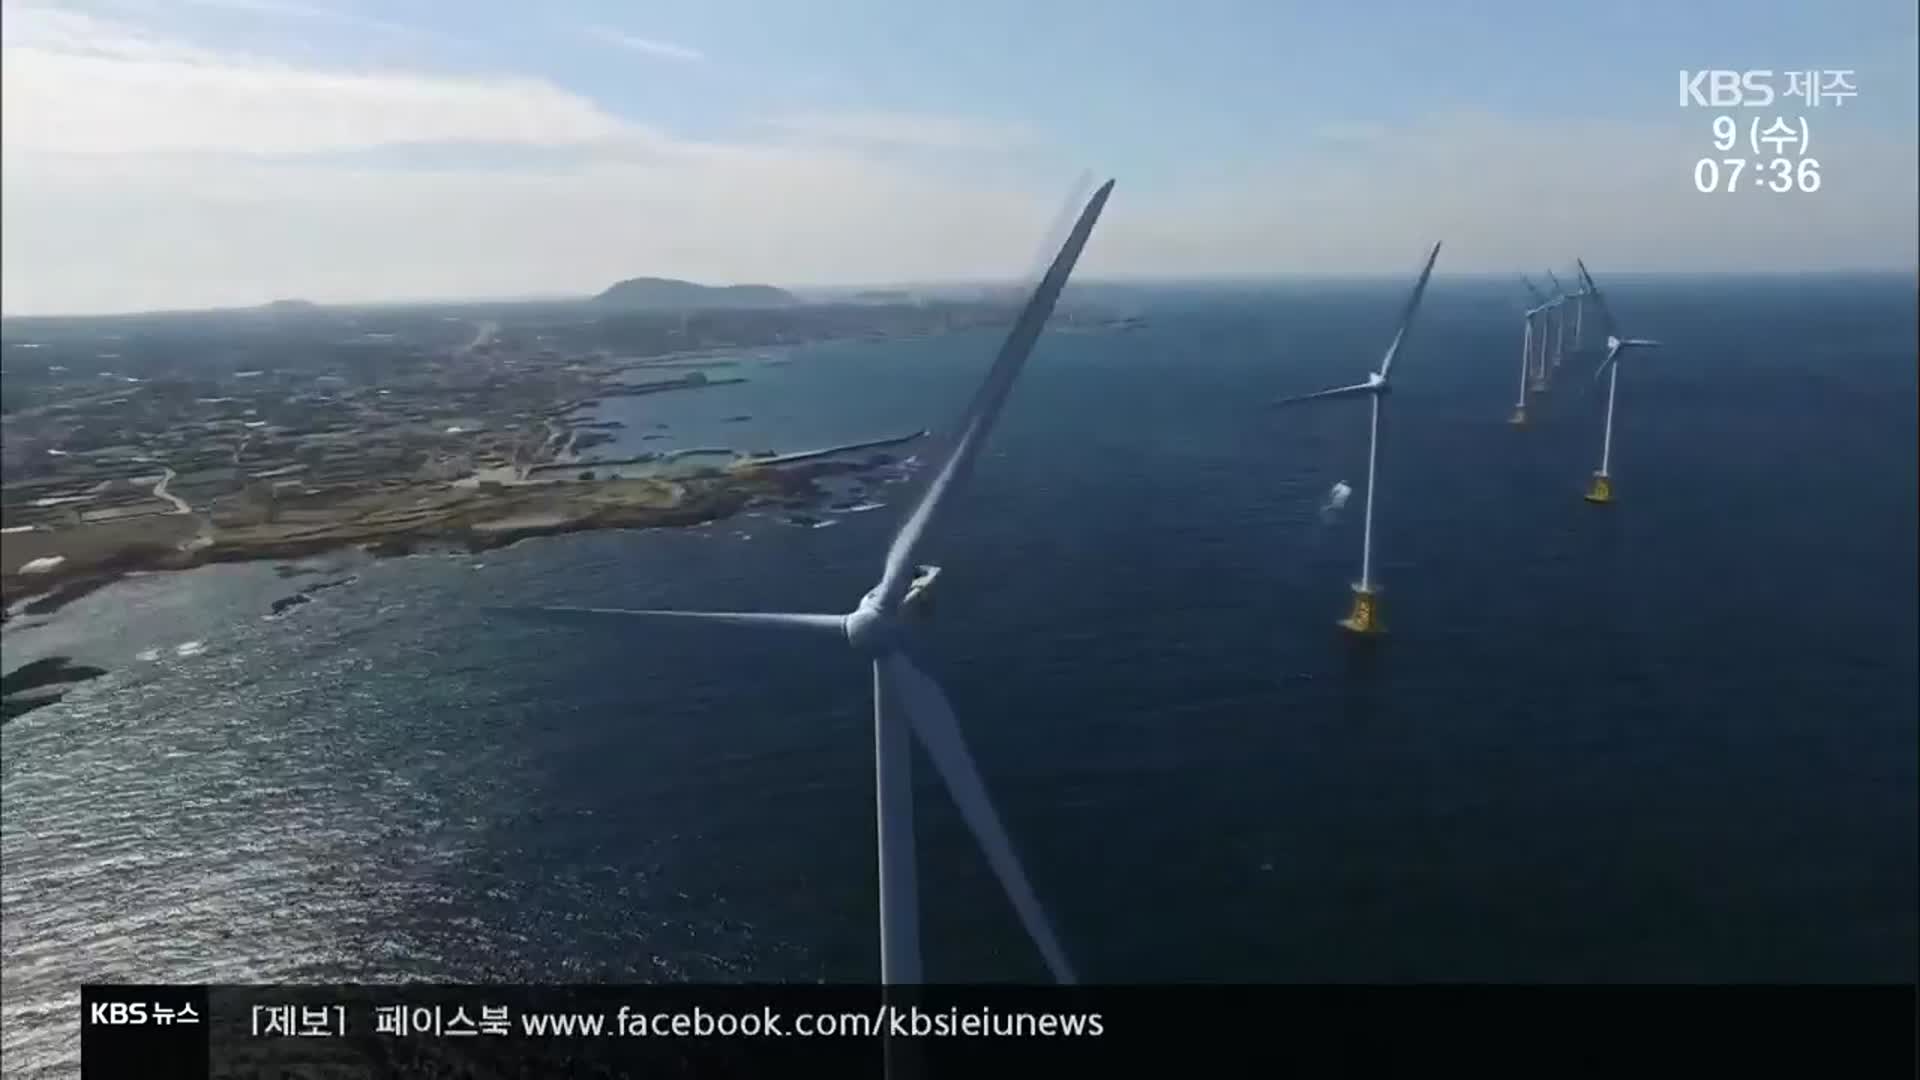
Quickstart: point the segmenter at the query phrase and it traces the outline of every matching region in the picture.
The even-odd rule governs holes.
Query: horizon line
[[[592,302],[598,294],[593,292],[558,292],[463,296],[447,295],[396,298],[316,301],[284,296],[248,304],[20,313],[0,311],[0,322],[99,318],[104,319],[265,312],[280,303],[293,302],[323,310]],[[1405,275],[1399,271],[1224,271],[1177,275],[1145,273],[1111,274],[1069,282],[1068,289],[1109,286],[1136,287],[1312,281],[1401,281]],[[1759,278],[1881,276],[1920,276],[1920,267],[1857,267],[1816,269],[1704,270],[1640,270],[1609,268],[1605,272],[1612,280],[1662,278]],[[865,291],[1000,289],[1031,284],[1023,278],[956,278],[840,284],[796,284],[771,286],[793,293],[851,293]],[[1534,269],[1523,267],[1510,270],[1434,273],[1433,282],[1509,279]],[[685,279],[661,279],[685,281],[711,289],[770,284],[765,282],[738,282],[711,286]]]

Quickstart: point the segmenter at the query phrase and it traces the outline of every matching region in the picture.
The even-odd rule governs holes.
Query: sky
[[[1434,239],[1447,242],[1437,275],[1564,267],[1578,253],[1598,272],[1915,269],[1920,28],[1912,0],[1701,0],[1697,2],[1149,0],[689,0],[679,3],[462,0],[3,0],[0,129],[0,310],[15,315],[231,306],[293,296],[325,303],[581,295],[636,274],[796,287],[1024,278],[1083,171],[1118,183],[1076,277],[1108,280],[1314,274],[1413,274]],[[1699,158],[1775,156],[1713,147],[1712,119],[1806,121],[1821,188],[1777,193],[1749,186],[1703,194],[1694,183]],[[1793,70],[1851,70],[1856,98],[1729,109],[1680,106],[1680,71],[1704,68]]]

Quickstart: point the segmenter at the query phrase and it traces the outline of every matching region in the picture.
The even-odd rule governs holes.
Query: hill
[[[764,308],[789,306],[798,303],[797,298],[784,290],[766,285],[705,286],[681,280],[646,277],[637,277],[618,282],[595,297],[595,303],[630,309]]]

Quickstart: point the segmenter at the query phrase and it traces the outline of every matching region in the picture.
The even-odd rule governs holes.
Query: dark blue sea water
[[[1614,453],[1617,503],[1597,508],[1580,499],[1601,439],[1590,357],[1570,361],[1528,429],[1507,426],[1518,360],[1518,301],[1507,287],[1436,282],[1387,402],[1375,550],[1389,635],[1363,645],[1336,629],[1357,572],[1366,431],[1364,403],[1276,413],[1270,398],[1355,380],[1378,361],[1403,284],[1137,292],[1146,330],[1047,336],[968,488],[927,554],[945,568],[928,664],[948,688],[1012,834],[1085,980],[1910,980],[1916,976],[1916,291],[1912,278],[1623,281],[1609,295],[1627,330],[1668,342],[1623,372]],[[4,638],[7,666],[62,653],[112,672],[4,728],[0,811],[7,1071],[71,1063],[80,980],[872,979],[877,970],[871,727],[867,673],[843,644],[702,627],[550,627],[490,622],[481,605],[529,602],[847,610],[874,579],[899,505],[811,529],[757,516],[685,531],[580,534],[478,555],[359,563],[359,580],[273,621],[260,616],[293,587],[263,564],[130,579]],[[929,340],[804,347],[780,368],[745,359],[746,386],[616,401],[629,438],[668,422],[649,449],[725,442],[783,451],[943,424],[991,359],[991,334]],[[926,972],[939,981],[1043,979],[1044,971],[935,778],[921,768],[919,815]],[[1335,480],[1357,489],[1336,521],[1319,514]]]

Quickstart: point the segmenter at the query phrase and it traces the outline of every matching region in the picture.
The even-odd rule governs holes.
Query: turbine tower
[[[1574,332],[1573,349],[1576,356],[1584,350],[1584,312],[1591,294],[1591,289],[1585,279],[1584,269],[1582,268],[1581,276],[1582,280],[1580,288],[1574,292]],[[1576,264],[1579,265],[1579,261],[1576,257]]]
[[[1076,978],[1020,863],[971,756],[946,694],[912,659],[919,651],[913,624],[925,617],[938,567],[916,566],[914,559],[934,521],[963,484],[1074,267],[1113,188],[1110,179],[1094,193],[1010,331],[984,381],[933,458],[928,481],[891,542],[880,579],[847,614],[814,614],[546,607],[510,609],[513,613],[621,619],[699,621],[815,633],[841,639],[870,664],[873,693],[881,982],[891,987],[923,982],[913,822],[910,739],[917,735],[1055,980],[1070,984]],[[888,1043],[889,1075],[902,1048]]]
[[[1372,634],[1383,629],[1379,622],[1376,599],[1377,587],[1371,572],[1371,536],[1376,489],[1377,462],[1382,399],[1390,392],[1390,372],[1422,299],[1442,244],[1436,241],[1400,317],[1399,324],[1377,372],[1370,373],[1362,383],[1282,399],[1274,404],[1284,406],[1310,401],[1347,397],[1365,396],[1370,399],[1371,411],[1366,498],[1363,529],[1362,571],[1360,580],[1353,585],[1355,600],[1349,616],[1338,624],[1355,633]]]

